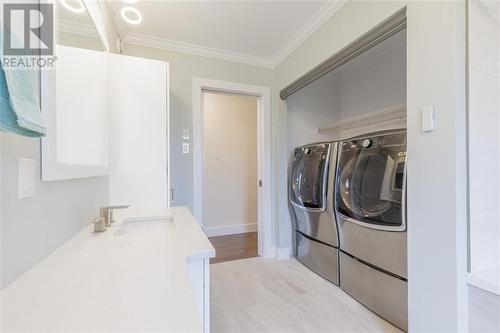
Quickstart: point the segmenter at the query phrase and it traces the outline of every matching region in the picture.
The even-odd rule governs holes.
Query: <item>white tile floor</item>
[[[226,332],[350,332],[401,332],[401,331],[362,306],[339,288],[313,273],[294,259],[284,261],[266,260],[259,258],[248,259],[226,262],[211,265],[211,328],[213,333]]]

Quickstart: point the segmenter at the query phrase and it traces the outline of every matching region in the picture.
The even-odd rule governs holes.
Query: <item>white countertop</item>
[[[85,229],[4,289],[1,293],[1,332],[14,331],[98,331],[102,332],[119,331],[135,331],[202,332],[202,322],[196,306],[188,276],[186,262],[215,257],[215,250],[187,208],[170,209],[124,210],[115,212],[116,223],[104,233],[92,233],[92,225]],[[127,220],[143,217],[155,217],[173,215],[173,221],[155,219],[145,222],[127,222]]]

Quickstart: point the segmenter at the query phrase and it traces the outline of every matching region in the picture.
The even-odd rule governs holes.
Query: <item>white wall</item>
[[[203,93],[203,221],[204,227],[209,235],[248,231],[256,231],[257,223],[257,98],[253,97],[210,93]]]
[[[466,205],[465,76],[465,2],[434,1],[430,2],[416,1],[401,2],[381,1],[350,1],[275,69],[275,90],[278,91],[406,5],[408,21],[407,32],[407,63],[408,163],[409,175],[408,184],[409,300],[409,330],[415,332],[466,330],[467,325],[466,260]],[[286,209],[286,156],[282,153],[278,170],[280,194],[279,233],[279,247],[290,246],[289,222]],[[436,128],[433,133],[421,133],[421,108],[430,104],[436,107]],[[278,146],[286,148],[286,109],[276,101],[275,105],[281,127]]]
[[[500,291],[500,38],[500,2],[472,0],[470,4],[469,11],[469,150],[470,190],[470,247],[471,273],[480,273],[493,268],[490,275],[484,276],[497,284]]]

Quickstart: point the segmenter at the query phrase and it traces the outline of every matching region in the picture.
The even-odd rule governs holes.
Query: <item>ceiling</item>
[[[175,51],[268,67],[274,67],[284,58],[296,48],[344,4],[345,0],[337,1],[163,1],[141,0],[130,5],[122,1],[108,1],[113,13],[116,25],[124,42],[139,45],[169,49]],[[121,18],[120,11],[123,6],[131,6],[137,8],[143,15],[142,23],[135,25],[126,24]]]

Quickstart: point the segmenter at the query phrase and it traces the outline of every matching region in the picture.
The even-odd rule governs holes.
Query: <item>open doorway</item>
[[[193,100],[193,181],[194,215],[205,230],[208,236],[217,236],[240,235],[231,238],[234,242],[256,244],[252,237],[256,239],[257,255],[272,259],[277,254],[273,234],[273,215],[275,198],[272,194],[271,136],[270,88],[215,80],[194,78],[192,94]],[[253,119],[250,124],[248,119],[244,120],[245,124],[237,124],[236,113],[228,117],[228,113],[235,109],[237,104],[242,102],[252,106]],[[248,135],[252,130],[255,136],[245,138],[249,142],[253,142],[253,160],[247,155],[241,161],[243,150],[251,150],[242,142],[243,128]],[[206,151],[212,138],[207,139],[207,135],[211,135],[211,131],[204,128],[212,123],[217,147],[210,147],[211,151],[206,155]],[[248,200],[244,204],[234,202],[236,196],[247,200],[252,196],[256,202],[253,206]],[[211,120],[206,119],[205,100],[214,114],[210,114]],[[256,250],[241,245],[246,248],[238,251],[246,253]],[[205,177],[207,164],[211,174],[210,178]],[[232,172],[220,170],[231,165]],[[250,184],[245,186],[245,195],[242,195],[242,184]],[[216,105],[227,104],[222,110]],[[250,167],[256,167],[257,177]],[[240,160],[230,161],[231,156]],[[230,246],[228,242],[222,241],[225,246]],[[246,237],[241,235],[254,232]],[[210,199],[205,199],[208,192]]]
[[[203,226],[206,233],[216,250],[216,257],[211,259],[212,263],[249,258],[257,256],[258,208],[258,169],[257,156],[258,139],[257,122],[257,96],[241,95],[207,91],[202,91],[203,137],[202,188]]]

